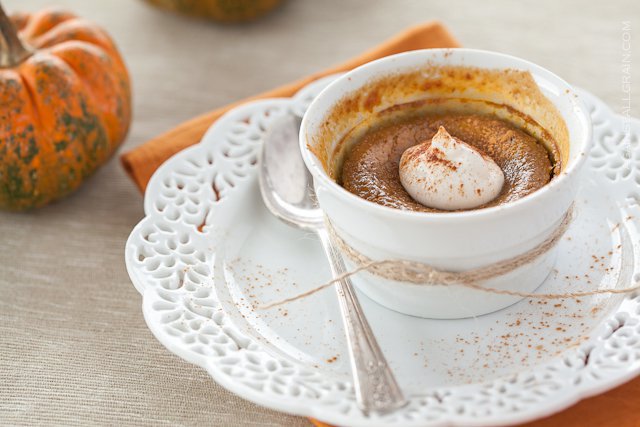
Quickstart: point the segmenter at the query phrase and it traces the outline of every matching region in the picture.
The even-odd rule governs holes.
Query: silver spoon
[[[318,207],[310,175],[303,162],[298,144],[298,134],[301,120],[290,114],[275,121],[265,137],[259,173],[260,190],[266,207],[277,217],[288,224],[317,234],[330,263],[332,273],[335,278],[346,270],[341,254],[331,241],[325,227],[323,212]],[[406,401],[370,328],[355,294],[351,281],[347,278],[337,282],[337,293],[346,334],[357,402],[364,413],[374,412],[383,413],[392,411],[404,405]]]

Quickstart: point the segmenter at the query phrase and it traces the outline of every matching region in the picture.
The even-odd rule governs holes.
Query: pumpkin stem
[[[15,66],[19,64],[29,57],[33,53],[21,40],[15,27],[10,19],[5,12],[1,4],[0,5],[0,68],[7,68]]]

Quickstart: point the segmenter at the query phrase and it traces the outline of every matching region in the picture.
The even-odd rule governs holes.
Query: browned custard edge
[[[530,73],[526,71],[507,69],[494,70],[469,67],[436,65],[427,61],[423,66],[411,72],[393,74],[372,80],[356,91],[346,94],[327,113],[312,140],[307,140],[307,146],[320,161],[329,176],[338,183],[345,152],[345,137],[359,124],[376,116],[381,112],[414,102],[444,105],[452,102],[474,108],[482,105],[481,113],[492,114],[505,120],[544,143],[548,151],[556,155],[554,162],[554,175],[561,173],[569,159],[569,134],[563,118],[552,102],[543,95]]]

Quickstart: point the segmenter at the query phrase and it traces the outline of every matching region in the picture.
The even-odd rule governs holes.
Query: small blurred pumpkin
[[[146,0],[147,2],[164,9],[188,15],[210,19],[225,23],[234,23],[252,21],[266,14],[282,3],[282,0]]]
[[[0,208],[18,211],[42,206],[73,192],[90,175],[112,155],[125,138],[131,121],[131,99],[129,75],[124,63],[113,42],[106,32],[96,25],[67,12],[56,10],[43,10],[33,14],[18,14],[9,19],[0,5]]]

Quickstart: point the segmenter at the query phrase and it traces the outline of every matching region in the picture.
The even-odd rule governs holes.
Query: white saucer
[[[132,281],[143,296],[143,310],[148,326],[160,342],[177,355],[206,369],[217,382],[244,398],[273,409],[316,418],[339,426],[369,426],[502,425],[522,422],[554,413],[585,397],[605,391],[640,374],[640,295],[587,297],[576,300],[549,301],[529,299],[494,314],[463,320],[425,320],[387,310],[360,294],[363,308],[406,395],[412,400],[408,406],[388,416],[364,416],[356,405],[351,385],[344,336],[333,289],[272,310],[257,310],[253,307],[282,299],[327,281],[330,273],[320,247],[313,237],[282,224],[263,208],[257,185],[256,166],[262,137],[273,118],[290,111],[300,115],[314,97],[334,76],[312,84],[290,99],[271,99],[244,105],[228,113],[211,127],[201,143],[175,155],[155,173],[145,193],[145,218],[133,229],[126,246],[126,263]],[[624,139],[625,121],[592,95],[581,92],[593,115],[595,146],[586,168],[586,180],[577,202],[577,216],[560,245],[560,256],[555,270],[537,292],[564,292],[611,287],[625,287],[640,280],[640,121],[630,121],[630,139]]]

